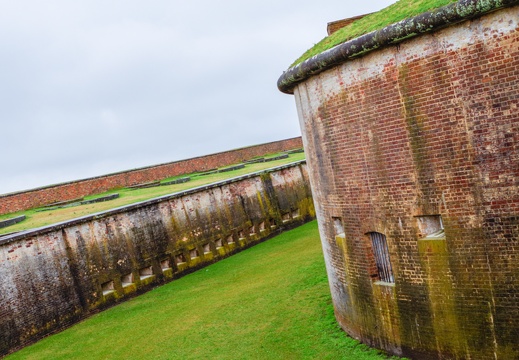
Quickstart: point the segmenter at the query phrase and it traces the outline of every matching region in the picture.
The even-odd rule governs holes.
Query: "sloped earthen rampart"
[[[8,194],[0,195],[0,214],[4,214],[32,208],[60,201],[64,201],[99,193],[116,188],[129,186],[164,179],[169,177],[217,168],[268,154],[302,147],[302,142],[300,137],[251,146],[179,161],[136,169],[75,181],[48,186],[40,188]]]
[[[461,1],[442,11],[465,10],[454,24],[444,23],[435,32],[414,37],[415,33],[404,35],[402,24],[392,26],[401,35],[363,54],[358,42],[324,53],[283,76],[279,83],[295,95],[336,315],[340,324],[349,334],[372,346],[416,359],[519,359],[519,116],[519,5],[502,9],[500,1]],[[348,59],[348,49],[357,51]],[[489,10],[485,14],[475,11],[482,8]],[[333,62],[335,57],[344,56],[340,62]],[[375,36],[374,43],[384,38]],[[411,19],[407,23],[420,24]]]
[[[34,230],[25,231],[14,235],[0,237],[0,356],[49,334],[64,328],[97,311],[239,251],[274,235],[285,229],[301,224],[315,216],[311,194],[308,183],[306,163],[302,161],[265,171],[182,192]]]

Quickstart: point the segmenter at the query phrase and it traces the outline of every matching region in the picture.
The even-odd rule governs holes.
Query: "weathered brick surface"
[[[10,213],[15,211],[24,210],[55,202],[62,201],[99,193],[119,187],[124,187],[163,179],[168,177],[216,168],[239,162],[270,153],[294,149],[302,147],[301,137],[278,141],[232,150],[204,156],[122,172],[71,182],[10,194],[0,195],[0,214]]]
[[[383,49],[339,65],[296,86],[295,95],[310,172],[311,181],[336,314],[341,326],[353,336],[371,345],[418,359],[519,359],[519,264],[517,260],[519,241],[519,7],[512,7]],[[379,283],[372,278],[373,260],[367,233],[374,231],[386,234],[395,280],[394,284]],[[442,215],[445,232],[444,240],[420,240],[417,216]],[[332,217],[341,218],[345,235],[336,236]]]
[[[301,224],[315,216],[305,162],[294,165],[286,165],[270,171],[226,181],[197,190],[189,190],[182,193],[125,207],[40,229],[0,238],[0,356],[69,325],[101,309],[227,256],[266,239],[285,229]],[[114,288],[112,293],[103,293],[103,284],[112,284],[105,289]],[[143,269],[149,272],[150,277],[140,278]]]

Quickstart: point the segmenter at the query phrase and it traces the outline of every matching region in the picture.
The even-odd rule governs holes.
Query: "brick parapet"
[[[69,200],[94,194],[117,188],[163,179],[168,177],[200,171],[204,171],[228,165],[271,153],[294,149],[302,147],[301,137],[297,137],[278,141],[256,145],[183,160],[110,174],[69,182],[8,194],[0,195],[0,214],[5,214],[37,207],[55,202]]]

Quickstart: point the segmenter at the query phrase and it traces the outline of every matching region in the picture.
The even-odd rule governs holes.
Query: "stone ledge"
[[[161,186],[163,186],[177,184],[185,183],[191,180],[191,178],[189,177],[182,177],[184,178],[180,178],[170,181],[168,181],[160,183]]]
[[[287,154],[281,154],[283,155],[279,155],[274,157],[269,158],[265,158],[264,162],[265,161],[266,162],[278,160],[285,159],[289,157],[289,155]]]
[[[290,150],[286,153],[290,154],[303,153],[304,151],[304,149],[302,148],[298,149]]]
[[[233,166],[220,169],[218,169],[218,173],[227,172],[234,171],[232,170],[237,170],[245,168],[245,165],[243,164],[238,164]]]
[[[265,158],[263,157],[259,157],[261,158],[250,159],[252,160],[247,160],[243,163],[247,164],[250,164],[261,163],[265,162]]]
[[[85,199],[82,197],[78,198],[65,201],[54,202],[44,206],[45,208],[48,207],[59,207],[65,205],[73,204],[74,203],[83,201]]]
[[[26,215],[22,215],[20,216],[9,219],[1,221],[0,222],[0,228],[4,228],[18,223],[26,219]]]
[[[115,194],[112,194],[97,198],[94,199],[86,200],[79,203],[82,205],[95,203],[108,201],[113,200],[119,198],[119,194],[117,193],[113,193]]]
[[[160,182],[158,181],[151,181],[153,182],[149,182],[133,185],[126,187],[129,189],[141,189],[153,187],[160,186]]]

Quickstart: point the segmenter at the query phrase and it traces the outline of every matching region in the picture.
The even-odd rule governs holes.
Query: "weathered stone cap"
[[[367,53],[421,34],[437,30],[450,25],[474,18],[499,9],[519,4],[519,0],[462,0],[439,8],[401,21],[345,42],[310,58],[284,72],[279,79],[277,84],[280,91],[291,95],[295,86],[312,76],[320,73],[353,58],[359,57]]]

